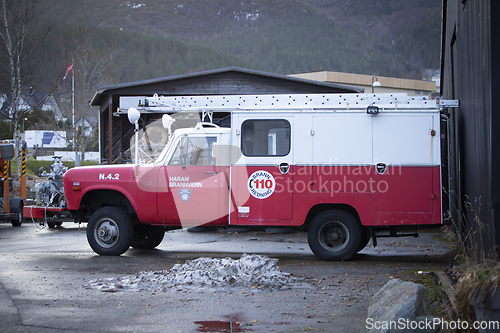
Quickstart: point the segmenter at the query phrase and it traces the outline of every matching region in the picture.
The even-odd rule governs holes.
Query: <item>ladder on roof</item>
[[[144,96],[120,97],[120,108],[118,114],[125,114],[130,107],[135,107],[142,113],[173,113],[183,111],[197,111],[203,113],[203,120],[207,114],[211,118],[212,112],[230,112],[236,110],[342,110],[366,110],[368,106],[375,106],[383,110],[438,110],[443,106],[458,107],[458,100],[456,106],[451,106],[445,103],[451,101],[429,100],[422,96],[409,96],[405,93],[392,94],[388,93],[380,93],[378,94],[292,94],[258,95],[222,95],[200,96],[159,96],[155,94],[151,97]]]

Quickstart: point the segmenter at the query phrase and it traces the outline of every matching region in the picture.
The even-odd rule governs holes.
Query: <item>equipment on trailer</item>
[[[62,225],[63,221],[68,221],[69,214],[66,209],[66,200],[64,196],[63,175],[68,169],[66,165],[62,162],[62,156],[53,156],[54,162],[49,167],[49,172],[40,168],[41,173],[37,176],[46,178],[48,180],[36,181],[32,189],[35,194],[35,206],[24,206],[24,215],[31,218],[37,224],[42,227],[46,225],[51,228]]]
[[[35,204],[38,206],[45,206],[65,208],[66,204],[64,196],[63,179],[63,175],[68,169],[61,160],[63,156],[53,156],[54,163],[49,166],[49,170],[48,174],[43,168],[39,169],[43,172],[37,176],[48,178],[47,180],[36,182],[32,190],[36,193]]]

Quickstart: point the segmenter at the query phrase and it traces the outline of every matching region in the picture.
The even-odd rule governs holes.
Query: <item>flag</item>
[[[67,76],[70,71],[73,71],[73,63],[71,63],[67,69],[64,78],[63,76],[63,80],[66,79]]]

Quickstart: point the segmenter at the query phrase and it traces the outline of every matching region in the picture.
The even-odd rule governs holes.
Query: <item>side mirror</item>
[[[140,112],[135,108],[129,108],[127,113],[129,122],[133,124],[136,124],[138,121],[140,117]]]
[[[174,121],[175,123],[175,119],[173,119],[170,115],[166,114],[165,113],[162,117],[162,126],[166,129],[168,130],[169,137],[171,134],[171,127],[173,123]]]
[[[138,143],[138,139],[139,125],[138,121],[140,117],[140,112],[135,108],[129,108],[127,113],[128,117],[130,123],[135,124],[135,164],[139,166],[139,158]]]

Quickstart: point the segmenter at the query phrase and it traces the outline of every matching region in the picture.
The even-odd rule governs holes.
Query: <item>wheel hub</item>
[[[335,242],[337,242],[341,237],[341,232],[337,229],[330,231],[329,237],[330,241]]]
[[[320,232],[320,242],[323,246],[323,247],[332,251],[339,251],[345,247],[349,239],[349,233],[346,227],[341,223],[335,221],[331,221],[322,228]]]
[[[97,237],[97,241],[104,247],[109,247],[116,243],[119,233],[117,225],[113,222],[109,221],[104,221],[99,223],[97,227],[95,232]]]

